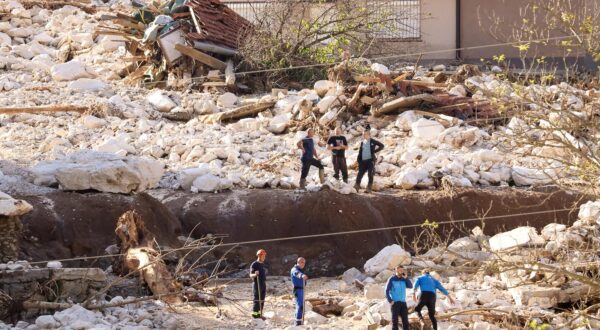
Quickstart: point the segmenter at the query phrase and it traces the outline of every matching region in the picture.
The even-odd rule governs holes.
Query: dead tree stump
[[[161,300],[171,303],[179,303],[181,302],[179,285],[173,276],[169,271],[159,252],[154,247],[154,241],[155,235],[148,231],[142,218],[136,211],[128,211],[121,216],[118,220],[115,232],[118,238],[120,250],[123,255],[120,261],[120,269],[129,272],[138,272],[141,279],[146,283],[153,294],[159,296]]]

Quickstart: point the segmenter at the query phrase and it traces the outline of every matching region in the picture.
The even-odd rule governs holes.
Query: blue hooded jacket
[[[425,273],[425,274],[417,278],[414,288],[415,288],[415,292],[419,287],[422,292],[431,292],[435,294],[436,290],[440,290],[443,294],[447,296],[448,292],[442,285],[439,281],[432,277],[429,273]]]
[[[388,302],[406,302],[406,288],[413,288],[412,282],[408,279],[399,277],[393,274],[388,280],[385,291],[385,295]]]

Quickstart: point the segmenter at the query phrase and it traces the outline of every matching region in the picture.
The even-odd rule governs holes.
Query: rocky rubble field
[[[113,36],[92,37],[101,13],[123,5],[116,2],[93,15],[71,6],[50,10],[34,7],[26,10],[18,1],[1,0],[0,11],[11,13],[0,21],[0,68],[5,70],[0,79],[0,107],[18,107],[72,105],[89,108],[84,114],[61,112],[50,114],[21,113],[0,115],[0,191],[22,194],[46,192],[57,188],[67,190],[94,190],[119,193],[137,192],[152,188],[182,189],[195,192],[209,192],[235,188],[296,188],[299,180],[299,152],[294,145],[306,132],[296,130],[295,123],[312,113],[323,123],[333,122],[343,99],[342,86],[330,81],[318,81],[312,88],[278,94],[239,96],[229,93],[220,94],[132,87],[120,79],[119,73],[128,63],[121,60],[125,53],[124,42]],[[342,123],[351,147],[347,154],[350,168],[355,161],[362,131],[368,122],[373,128],[373,137],[383,142],[386,147],[379,158],[374,190],[395,189],[425,189],[435,187],[431,173],[437,172],[445,184],[455,187],[502,185],[526,186],[547,184],[557,177],[568,176],[559,165],[515,155],[525,147],[511,145],[511,135],[529,127],[519,119],[506,120],[504,126],[477,126],[479,121],[464,121],[445,116],[432,120],[412,111],[406,111],[396,117],[390,116],[374,119],[364,115],[355,116]],[[587,116],[593,116],[594,90],[579,90],[565,84],[544,87],[536,85],[527,88],[530,95],[553,95],[556,106]],[[517,95],[512,86],[491,73],[470,78],[449,88],[450,93],[463,96],[472,91],[474,99],[485,99],[484,92],[501,90],[504,95]],[[239,106],[269,101],[276,102],[275,106],[253,117],[226,124],[205,124],[196,116],[227,111]],[[327,167],[332,168],[324,143],[327,133],[323,131],[318,149]],[[330,180],[325,184],[344,193],[353,193],[353,187]],[[167,120],[164,115],[184,112],[193,118],[186,122]],[[309,177],[309,190],[321,188],[316,175]],[[427,81],[426,71],[420,68],[415,78]],[[539,147],[532,155],[554,152]],[[382,65],[374,65],[372,69],[382,71]]]

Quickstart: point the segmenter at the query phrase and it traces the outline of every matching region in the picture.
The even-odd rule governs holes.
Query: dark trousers
[[[265,283],[261,283],[260,287],[256,279],[253,286],[253,311],[252,316],[256,318],[261,317],[262,317],[262,313],[264,306],[266,291],[266,285]]]
[[[392,323],[392,330],[399,330],[398,323],[399,316],[402,320],[402,326],[403,330],[409,330],[408,310],[406,302],[395,302],[391,305]]]
[[[336,180],[339,179],[339,174],[341,170],[343,181],[347,183],[348,177],[348,172],[347,167],[346,160],[345,156],[339,156],[333,155],[332,157],[332,161],[334,169],[334,177]]]
[[[365,173],[368,173],[368,182],[369,186],[372,186],[373,182],[374,174],[374,162],[371,158],[370,160],[363,161],[359,161],[358,166],[358,174],[356,180],[356,184],[359,186]]]
[[[415,310],[420,318],[422,319],[421,311],[423,307],[427,307],[428,311],[429,318],[431,321],[433,329],[437,330],[437,321],[435,317],[436,294],[432,292],[422,292]]]
[[[310,166],[314,166],[320,169],[324,169],[324,168],[320,161],[313,158],[306,160],[302,160],[302,162],[301,179],[305,179],[308,175],[310,168]]]

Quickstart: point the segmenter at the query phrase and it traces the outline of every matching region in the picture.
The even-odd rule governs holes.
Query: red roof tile
[[[226,46],[237,50],[240,34],[251,25],[248,21],[223,4],[218,0],[192,0],[187,4],[192,8],[200,27],[201,31],[197,31],[188,35],[193,40],[213,42],[218,45]]]

